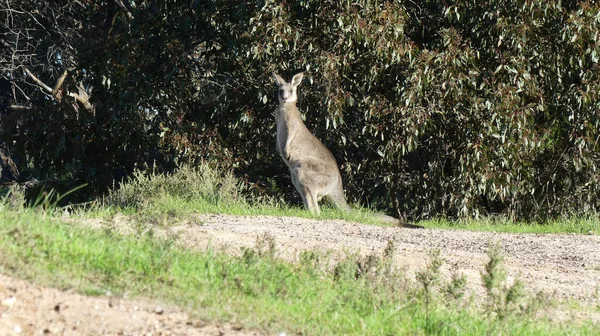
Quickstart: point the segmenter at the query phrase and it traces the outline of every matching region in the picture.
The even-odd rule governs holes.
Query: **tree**
[[[350,200],[373,205],[413,218],[440,216],[467,217],[497,213],[523,219],[541,219],[567,213],[596,210],[600,207],[599,140],[598,15],[600,5],[589,2],[550,3],[542,0],[499,0],[484,2],[448,1],[370,1],[338,2],[317,0],[244,2],[226,0],[200,1],[179,0],[130,2],[8,1],[0,4],[6,23],[2,42],[0,96],[2,111],[0,137],[9,147],[21,175],[33,175],[42,180],[62,180],[68,188],[89,181],[86,198],[99,194],[140,166],[167,172],[183,162],[209,161],[234,170],[259,192],[297,197],[274,150],[274,87],[268,75],[275,70],[287,76],[305,69],[308,86],[303,84],[299,105],[308,126],[334,153],[341,169]]]

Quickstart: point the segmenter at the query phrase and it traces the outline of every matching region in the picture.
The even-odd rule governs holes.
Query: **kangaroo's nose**
[[[288,90],[280,90],[280,97],[284,100],[285,100],[289,98],[290,94]]]

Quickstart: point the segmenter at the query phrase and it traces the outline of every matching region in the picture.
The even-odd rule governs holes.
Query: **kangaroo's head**
[[[282,77],[275,73],[273,73],[273,77],[278,87],[278,99],[280,104],[293,103],[297,102],[297,86],[301,83],[303,76],[302,72],[293,76],[292,81],[289,83],[285,81]]]

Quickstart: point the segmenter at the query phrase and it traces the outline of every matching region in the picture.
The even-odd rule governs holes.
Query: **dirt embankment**
[[[222,324],[208,323],[192,318],[186,313],[177,308],[158,304],[145,300],[120,298],[109,296],[88,296],[32,284],[26,281],[11,278],[0,274],[0,336],[15,335],[163,335],[230,335],[234,336],[251,335],[260,335],[255,332],[243,330],[241,326],[232,323]]]
[[[285,260],[297,261],[302,250],[333,252],[333,258],[342,257],[347,253],[380,254],[391,239],[395,242],[396,250],[393,260],[411,276],[426,266],[431,249],[439,249],[445,262],[442,271],[446,277],[455,270],[467,276],[470,292],[477,296],[482,296],[481,273],[488,258],[486,253],[490,242],[501,242],[508,278],[520,277],[529,293],[543,291],[560,299],[571,299],[596,306],[600,304],[600,236],[541,234],[515,234],[427,229],[408,229],[371,226],[337,220],[316,220],[286,217],[255,216],[202,215],[170,228],[170,232],[176,235],[182,244],[192,249],[201,250],[211,247],[237,254],[245,247],[255,247],[257,238],[266,234],[274,238],[277,255]],[[40,334],[83,335],[106,334],[136,335],[149,333],[163,335],[177,334],[200,335],[237,335],[254,334],[230,324],[224,325],[205,324],[192,320],[184,313],[176,309],[163,308],[154,303],[107,297],[89,297],[34,285],[0,275],[0,317],[0,334]],[[117,216],[109,223],[91,221],[86,224],[93,227],[110,225],[123,232],[131,231],[127,218]],[[590,318],[600,321],[599,313]]]

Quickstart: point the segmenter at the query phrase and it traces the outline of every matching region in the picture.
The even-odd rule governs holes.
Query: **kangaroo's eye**
[[[279,92],[280,95],[283,95],[284,94],[284,90],[282,89],[280,89]]]

